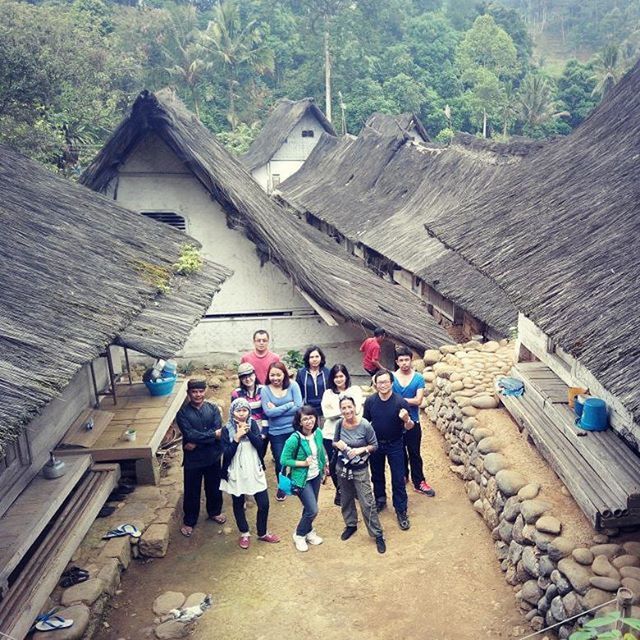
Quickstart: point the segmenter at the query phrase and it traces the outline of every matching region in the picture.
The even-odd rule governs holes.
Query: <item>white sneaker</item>
[[[308,551],[308,546],[304,536],[298,536],[294,531],[293,538],[294,544],[297,550],[301,552],[305,552]]]
[[[323,538],[322,538],[316,533],[315,529],[313,529],[307,534],[305,539],[308,544],[315,545],[319,545],[323,543]]]

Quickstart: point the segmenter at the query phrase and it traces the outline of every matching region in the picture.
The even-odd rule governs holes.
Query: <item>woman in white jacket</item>
[[[327,388],[322,397],[321,405],[324,418],[324,423],[322,428],[323,442],[330,464],[331,477],[336,490],[334,504],[340,506],[340,494],[335,467],[333,442],[337,425],[341,417],[339,402],[343,394],[353,398],[358,419],[362,418],[363,396],[361,388],[356,385],[352,386],[349,372],[344,364],[335,364],[329,372]]]

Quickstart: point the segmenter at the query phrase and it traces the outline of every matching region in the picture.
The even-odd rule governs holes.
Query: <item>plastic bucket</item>
[[[574,399],[574,411],[577,418],[580,418],[582,414],[585,401],[589,396],[582,394],[577,394]]]
[[[150,395],[155,396],[163,396],[171,394],[174,388],[176,381],[176,376],[162,378],[155,381],[151,380],[145,382],[145,385],[149,391]]]
[[[596,431],[601,431],[606,430],[608,423],[607,405],[601,398],[590,397],[585,400],[584,405],[580,419],[579,426],[585,430]]]

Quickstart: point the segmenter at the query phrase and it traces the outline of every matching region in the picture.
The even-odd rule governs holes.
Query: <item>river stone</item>
[[[559,536],[550,543],[547,548],[547,552],[552,561],[557,561],[570,555],[575,547],[574,543],[570,540],[561,536]]]
[[[551,601],[550,605],[550,609],[551,613],[555,620],[559,622],[563,621],[567,616],[566,612],[563,605],[562,599],[560,595],[558,595]]]
[[[494,476],[500,471],[509,467],[508,461],[505,456],[495,451],[487,453],[484,458],[484,470],[488,473]],[[497,440],[496,438],[488,438],[492,441]]]
[[[423,360],[425,365],[429,366],[439,362],[443,356],[441,352],[435,349],[425,350]]]
[[[630,577],[624,577],[621,581],[622,586],[623,586],[630,590],[634,595],[632,602],[634,604],[638,604],[640,601],[640,580],[635,579]]]
[[[468,498],[473,502],[474,502],[480,498],[480,488],[477,482],[472,480],[467,483],[466,489]]]
[[[561,522],[556,518],[552,516],[543,515],[536,521],[535,526],[538,531],[542,532],[556,535],[560,534],[562,526]]]
[[[573,550],[572,555],[573,559],[580,564],[585,565],[591,565],[594,560],[593,554],[589,548],[582,547]]]
[[[508,556],[508,551],[509,549],[507,544],[500,540],[495,542],[495,547],[497,559],[501,561],[506,559]]]
[[[500,491],[506,496],[511,496],[516,495],[521,488],[527,484],[526,480],[522,474],[513,470],[503,469],[496,474],[496,480]]]
[[[612,600],[612,596],[610,592],[604,591],[597,588],[590,588],[583,596],[581,599],[581,603],[584,609],[587,610],[592,609]]]
[[[483,454],[488,454],[496,452],[500,449],[502,445],[500,441],[497,437],[494,436],[485,438],[478,443],[478,451]],[[485,467],[488,471],[486,463],[486,458],[485,461]]]
[[[513,525],[505,520],[501,520],[499,524],[496,529],[500,539],[509,545],[512,539],[512,531]]]
[[[56,640],[77,640],[81,638],[88,626],[90,618],[90,609],[85,604],[76,604],[63,609],[56,610],[56,615],[68,620],[73,620],[73,625],[65,629],[54,630],[53,636],[51,631],[43,632],[36,632],[31,636],[32,640],[50,640],[53,638]]]
[[[547,511],[551,508],[551,505],[545,501],[533,499],[534,500],[526,500],[521,503],[520,511],[526,523],[529,524],[533,523]]]
[[[471,434],[476,442],[479,442],[485,438],[488,438],[494,435],[493,429],[485,428],[475,428]]]
[[[523,546],[513,540],[512,540],[509,545],[508,560],[515,566],[521,558],[523,550]]]
[[[602,533],[598,533],[593,536],[592,540],[595,545],[605,544],[609,542],[609,537],[606,535]]]
[[[512,496],[507,499],[505,503],[503,508],[502,517],[509,522],[514,522],[520,512],[520,503],[517,496]]]
[[[618,569],[628,566],[636,567],[640,567],[640,560],[639,556],[628,554],[616,557],[611,561],[612,565]]]
[[[514,523],[512,534],[513,539],[520,544],[524,544],[525,542],[523,532],[524,526],[524,520],[521,514],[517,516],[517,517]]]
[[[536,580],[527,580],[522,586],[521,594],[522,600],[531,604],[536,605],[539,600],[543,595],[542,591],[538,585]]]
[[[606,591],[615,592],[621,585],[620,580],[615,578],[603,576],[594,576],[590,578],[590,584],[594,587]]]
[[[156,627],[155,632],[156,637],[159,640],[172,640],[182,638],[188,636],[190,632],[195,626],[192,624],[186,624],[177,620],[169,620],[162,623]]]
[[[619,569],[622,578],[631,578],[640,581],[640,567],[630,566],[624,566]]]
[[[540,491],[540,485],[537,483],[530,483],[521,488],[517,495],[520,501],[522,501],[535,499]]]
[[[530,576],[537,578],[540,576],[538,556],[535,551],[533,547],[528,546],[524,548],[522,556],[522,562],[525,569]]]
[[[624,543],[623,542],[623,547],[626,553],[629,554],[640,556],[640,541],[629,541]]]
[[[438,362],[433,365],[433,370],[439,378],[448,379],[451,374],[455,372],[455,368],[452,366],[444,362]]]
[[[536,546],[541,552],[546,553],[550,544],[555,540],[555,535],[546,533],[539,531],[537,531],[533,525],[525,525],[526,527],[530,527],[532,530],[532,538],[533,542]]]
[[[549,609],[549,601],[546,595],[541,597],[536,606],[537,608],[540,613],[545,614]]]
[[[464,385],[461,380],[456,380],[452,382],[451,387],[451,391],[453,392],[460,391],[464,389]],[[452,374],[451,379],[455,375],[460,375],[458,374]]]
[[[471,403],[472,406],[478,409],[493,409],[498,408],[499,404],[495,397],[488,395],[479,395],[472,398]]]
[[[477,499],[473,504],[473,507],[475,511],[482,515],[483,511],[483,504],[481,499]]]
[[[591,550],[595,557],[596,556],[603,555],[610,559],[621,554],[623,550],[622,546],[617,544],[611,543],[605,544],[595,545],[591,547]]]
[[[576,591],[581,594],[585,594],[591,585],[590,584],[590,579],[592,575],[590,571],[570,558],[565,557],[558,561],[558,568],[564,575]]]
[[[539,571],[541,576],[550,576],[555,569],[555,565],[549,558],[546,554],[539,557]]]
[[[578,596],[573,592],[568,593],[562,597],[562,603],[567,616],[568,617],[573,617],[581,614],[583,610],[580,604]]]
[[[153,612],[158,616],[166,615],[170,610],[180,608],[185,602],[185,595],[180,592],[167,591],[163,593],[154,600],[152,607]]]
[[[480,426],[479,421],[474,417],[468,417],[463,420],[462,425],[463,430],[470,433],[472,430]]]
[[[556,568],[550,576],[552,580],[554,580],[553,588],[550,587],[547,594],[548,599],[552,599],[557,594],[563,596],[570,592],[572,592],[573,588],[567,579]]]
[[[479,410],[476,408],[472,406],[466,406],[462,408],[462,415],[467,416],[475,416],[477,415]]]
[[[189,595],[184,603],[182,607],[186,609],[195,606],[199,605],[206,599],[206,594],[201,592],[196,592]]]
[[[593,572],[598,576],[611,577],[609,578],[619,579],[620,575],[618,571],[611,564],[606,556],[602,555],[597,555],[594,560],[591,567]]]

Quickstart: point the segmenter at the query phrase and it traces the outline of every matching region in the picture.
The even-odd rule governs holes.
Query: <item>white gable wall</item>
[[[255,246],[242,232],[228,228],[226,214],[189,170],[156,135],[147,136],[120,169],[115,195],[119,204],[137,211],[170,211],[185,217],[187,224],[187,232],[202,243],[204,256],[232,269],[234,273],[215,296],[206,318],[194,330],[183,350],[182,358],[196,362],[219,363],[237,360],[238,354],[251,347],[251,336],[256,329],[265,328],[271,332],[273,349],[283,354],[290,349],[303,350],[313,342],[326,349],[329,362],[343,362],[351,368],[359,368],[357,347],[365,332],[347,325],[330,327],[323,322],[308,303],[296,290],[287,276],[270,261],[261,266]]]

